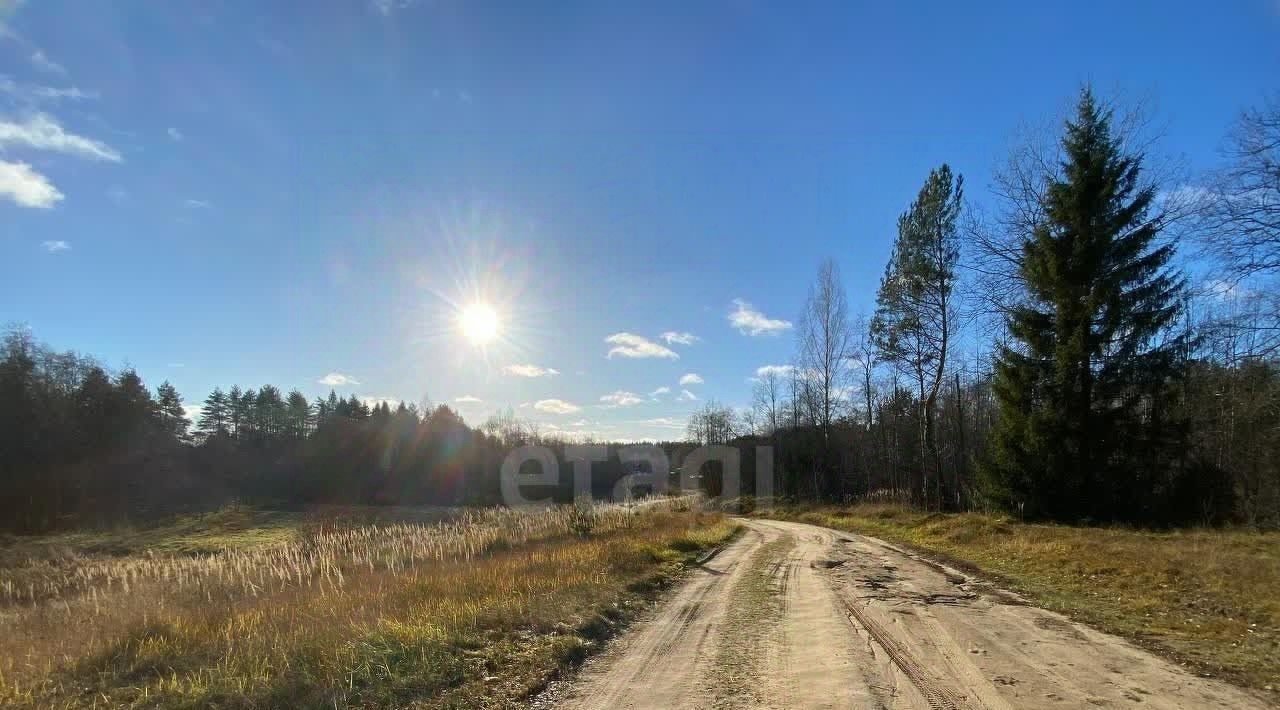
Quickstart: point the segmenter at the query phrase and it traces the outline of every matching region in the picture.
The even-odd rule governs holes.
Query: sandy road
[[[579,678],[535,701],[535,706],[601,710],[620,708],[925,708],[940,710],[990,708],[1268,708],[1256,697],[1224,683],[1196,677],[1117,638],[1080,626],[1057,614],[1031,607],[1014,595],[877,540],[800,524],[750,519],[744,535],[699,569],[645,620],[635,626],[584,668]]]

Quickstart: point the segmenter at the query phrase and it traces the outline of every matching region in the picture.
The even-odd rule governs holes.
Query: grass
[[[985,514],[932,514],[891,505],[866,504],[835,508],[775,508],[769,515],[868,535],[909,546],[997,580],[1041,605],[1108,632],[1127,637],[1200,673],[1220,677],[1242,685],[1280,693],[1280,534],[1237,529],[1194,529],[1158,532],[1120,528],[1027,524]]]
[[[0,535],[0,567],[11,567],[31,561],[79,555],[123,556],[151,550],[158,553],[175,554],[207,554],[230,549],[292,541],[307,519],[303,514],[242,508],[228,508],[207,514],[182,517],[168,523],[144,527],[122,526],[98,529],[81,529],[48,535],[34,536]]]
[[[737,602],[727,609],[721,630],[723,636],[716,653],[716,666],[720,681],[715,687],[719,707],[759,706],[765,700],[760,694],[759,661],[763,656],[763,644],[783,614],[782,581],[778,575],[778,561],[786,559],[796,540],[791,535],[783,535],[759,547],[746,563],[732,593]]]
[[[442,507],[383,507],[314,505],[305,512],[283,511],[234,506],[211,512],[178,517],[167,522],[145,526],[124,525],[100,528],[83,528],[49,535],[27,536],[0,534],[0,569],[40,560],[80,555],[124,556],[150,552],[160,554],[199,555],[295,541],[313,531],[360,524],[386,524],[400,522],[434,523],[450,519],[460,513],[459,509]]]
[[[717,515],[689,512],[676,501],[637,509],[607,506],[593,512],[590,531],[571,530],[571,510],[532,512],[491,510],[436,524],[363,525],[297,533],[283,543],[230,548],[215,555],[140,554],[76,564],[48,573],[32,594],[10,596],[0,608],[0,706],[54,708],[109,707],[509,707],[582,659],[698,552],[727,538],[736,526]]]

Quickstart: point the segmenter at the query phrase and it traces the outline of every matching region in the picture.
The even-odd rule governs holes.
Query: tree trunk
[[[967,476],[967,455],[964,426],[965,420],[963,401],[963,392],[960,381],[960,375],[958,371],[954,372],[957,414],[957,434],[958,448],[955,487],[955,504],[958,509],[964,509],[963,493]]]

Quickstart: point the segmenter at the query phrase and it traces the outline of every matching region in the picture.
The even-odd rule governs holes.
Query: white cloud
[[[545,368],[532,364],[512,364],[503,368],[504,373],[515,376],[533,378],[560,375],[559,371],[552,368]]]
[[[684,388],[676,399],[679,401],[694,401],[698,399],[696,395]]]
[[[756,369],[756,378],[762,378],[770,374],[780,377],[789,377],[795,368],[791,365],[764,365]]]
[[[660,417],[651,419],[639,420],[637,423],[660,428],[679,429],[686,429],[686,423],[671,417]]]
[[[370,408],[379,407],[383,404],[387,404],[390,409],[395,410],[401,400],[392,397],[377,396],[373,397],[364,397],[359,400],[365,405]]]
[[[745,335],[755,336],[764,335],[775,335],[784,330],[790,329],[793,325],[790,321],[769,318],[743,299],[733,299],[734,310],[729,313],[728,318],[731,325]]]
[[[330,372],[318,381],[317,383],[333,387],[356,385],[360,384],[358,380],[351,376],[336,372]]]
[[[63,251],[67,251],[71,249],[71,245],[67,241],[61,240],[47,240],[42,242],[42,247],[47,251],[51,253],[55,253]]]
[[[688,332],[665,331],[659,337],[669,345],[677,344],[680,345],[692,345],[702,339],[697,336]]]
[[[43,101],[51,101],[70,100],[74,101],[94,99],[100,98],[100,93],[91,91],[85,91],[77,87],[62,88],[34,85],[23,85],[6,76],[0,76],[0,91],[15,97],[23,102],[36,103]]]
[[[54,74],[65,75],[67,70],[64,67],[50,59],[40,50],[35,50],[30,58],[32,64],[37,68],[43,71]]]
[[[588,420],[584,419],[580,419],[575,421],[568,424],[568,426],[577,427],[584,427],[589,424]],[[554,427],[554,424],[550,425]]]
[[[628,407],[645,401],[643,397],[635,393],[627,391],[618,390],[614,392],[600,397],[600,401],[603,402],[606,408],[613,408]]]
[[[185,417],[192,422],[197,422],[202,415],[202,406],[198,405],[183,405],[183,409]]]
[[[418,0],[369,0],[370,7],[384,16],[390,16],[396,11],[411,7]]]
[[[477,397],[470,395],[464,395],[454,399],[454,402],[461,405],[475,404],[479,404],[483,402],[483,400]]]
[[[167,134],[170,139],[176,142],[184,141],[184,134],[180,130],[175,127],[169,127],[167,130]]]
[[[6,198],[23,207],[46,209],[51,208],[57,202],[64,199],[64,195],[43,175],[36,172],[26,163],[0,160],[0,197]]]
[[[704,382],[703,378],[695,373],[687,373],[680,378],[678,384],[682,386],[699,384],[703,384]]]
[[[122,157],[116,150],[101,142],[71,133],[66,132],[54,119],[46,114],[40,113],[30,117],[25,123],[16,123],[8,121],[0,121],[0,149],[12,145],[23,146],[38,150],[45,150],[72,155],[83,158],[113,162],[122,162]]]
[[[208,209],[212,207],[211,203],[207,201],[188,198],[183,203],[184,207],[191,209]]]
[[[650,393],[650,397],[655,398],[655,399],[661,395],[668,394],[672,391],[668,386],[661,386],[656,389]]]
[[[537,401],[533,407],[539,411],[555,414],[568,414],[578,412],[581,408],[574,404],[558,399],[546,399]]]
[[[31,93],[36,97],[53,101],[66,99],[74,101],[85,100],[95,100],[101,97],[97,91],[84,91],[77,87],[60,88],[54,87],[41,87],[32,88]]]
[[[620,332],[607,337],[604,342],[616,346],[609,350],[607,357],[611,358],[616,355],[629,358],[656,358],[679,359],[678,354],[666,347],[641,336],[625,332]]]

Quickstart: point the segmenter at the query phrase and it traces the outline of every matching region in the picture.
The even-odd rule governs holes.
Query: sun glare
[[[498,334],[500,323],[497,313],[490,305],[482,303],[475,303],[464,308],[459,314],[458,321],[462,332],[468,340],[477,345],[484,345],[493,340]]]

